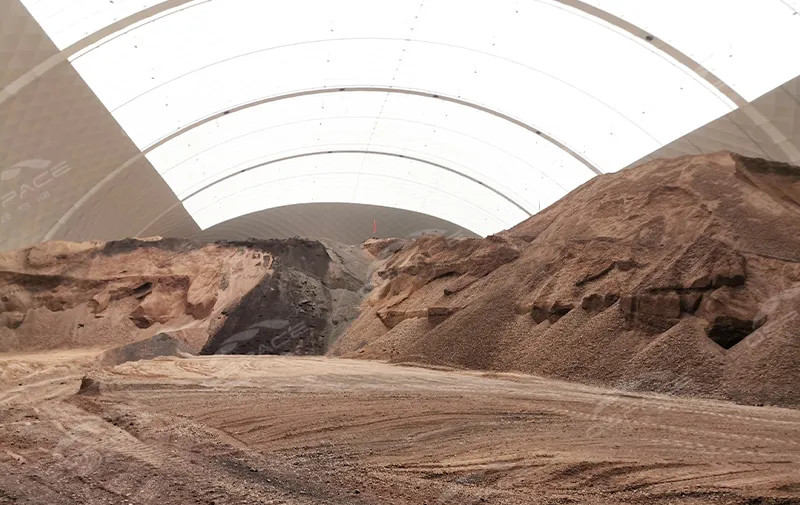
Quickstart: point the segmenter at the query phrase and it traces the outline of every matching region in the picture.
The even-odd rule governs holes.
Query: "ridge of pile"
[[[614,387],[731,399],[746,403],[800,406],[800,167],[724,153],[659,161],[594,178],[547,209],[506,232],[484,239],[450,239],[426,236],[414,242],[370,241],[364,248],[383,262],[373,279],[377,287],[363,303],[361,315],[329,351],[332,355],[475,369],[530,373]]]

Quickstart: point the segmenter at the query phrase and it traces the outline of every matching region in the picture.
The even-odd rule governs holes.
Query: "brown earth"
[[[85,356],[61,352],[24,356],[25,363],[35,363],[40,373],[0,389],[0,503],[61,505],[138,504],[262,504],[418,504],[457,505],[568,504],[787,505],[800,503],[800,411],[643,394],[632,394],[522,375],[475,372],[450,372],[341,359],[264,356],[210,356],[137,361],[90,372],[82,394],[75,394],[88,367]],[[18,358],[0,357],[0,367]]]
[[[358,315],[360,303],[368,291],[367,276],[371,260],[360,247],[310,240],[292,239],[271,241],[271,251],[276,260],[271,274],[266,276],[239,300],[235,306],[227,310],[224,322],[215,327],[202,350],[202,354],[287,354],[314,355],[324,354],[328,347]]]
[[[49,242],[23,250],[0,253],[0,352],[21,352],[61,349],[106,348],[122,346],[167,332],[197,352],[239,352],[320,354],[356,315],[364,290],[368,260],[360,248],[300,239],[205,243],[176,239],[155,239],[81,243]],[[280,347],[268,345],[279,337]],[[266,321],[276,328],[261,327]]]
[[[111,366],[117,365],[131,361],[150,360],[160,357],[188,357],[196,354],[191,348],[178,339],[166,333],[161,333],[149,339],[106,350],[99,358],[100,364]]]
[[[474,505],[559,504],[800,505],[800,410],[726,403],[718,398],[798,407],[800,348],[800,169],[723,154],[657,163],[595,179],[543,213],[505,233],[484,239],[373,240],[358,248],[301,239],[207,244],[165,239],[76,244],[57,242],[0,255],[0,418],[0,504],[387,504]],[[426,363],[427,368],[322,357],[274,356],[189,356],[188,348],[209,353],[305,354],[322,352],[332,344],[331,354]],[[528,372],[607,386],[570,383],[511,371]],[[374,284],[354,325],[337,340]],[[653,389],[670,395],[633,392]]]
[[[331,355],[501,371],[517,371],[614,387],[730,399],[746,403],[800,406],[800,168],[721,152],[713,155],[659,161],[591,180],[549,208],[508,231],[486,239],[423,238],[415,242],[371,241],[364,248],[384,263],[374,276],[376,288],[364,303],[361,316],[333,346]]]
[[[83,348],[110,348],[145,339],[165,331],[175,332],[190,347],[199,349],[208,339],[209,327],[225,315],[221,313],[236,303],[271,271],[272,258],[267,254],[244,247],[221,244],[206,245],[171,239],[83,243],[47,242],[28,249],[0,253],[0,312],[7,320],[0,328],[0,351],[11,352]]]

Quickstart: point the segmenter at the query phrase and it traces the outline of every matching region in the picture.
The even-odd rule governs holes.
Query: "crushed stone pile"
[[[188,357],[196,354],[190,347],[178,339],[166,333],[160,333],[151,338],[108,350],[103,353],[100,360],[102,365],[113,366],[132,361],[149,360],[159,357]]]
[[[167,332],[192,351],[210,353],[323,354],[327,346],[358,314],[358,306],[364,295],[369,257],[360,247],[302,239],[256,240],[211,243],[160,238],[78,243],[52,241],[21,250],[0,252],[0,352],[13,353],[33,351],[123,347]],[[282,324],[280,342],[276,342],[272,326]]]
[[[331,355],[474,369],[524,372],[618,388],[729,399],[746,403],[800,406],[800,167],[724,153],[660,161],[592,179],[549,208],[508,231],[483,239],[421,238],[412,242],[372,240],[363,246],[382,265],[372,275],[376,288],[362,305],[362,314],[330,350]]]
[[[276,259],[273,273],[266,276],[243,296],[236,305],[225,311],[225,320],[217,326],[201,352],[205,354],[275,354],[320,355],[325,353],[331,343],[335,341],[358,315],[360,303],[370,288],[368,281],[368,270],[373,261],[360,247],[305,239],[275,240],[271,252]]]

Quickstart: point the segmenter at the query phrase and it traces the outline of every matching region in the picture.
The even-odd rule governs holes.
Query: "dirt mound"
[[[101,394],[101,382],[88,376],[84,376],[81,381],[77,395],[92,396],[96,396]]]
[[[285,306],[280,315],[295,331],[276,349],[255,349],[265,352],[306,353],[321,354],[329,341],[356,315],[363,292],[369,258],[361,249],[300,239],[205,243],[179,239],[152,239],[85,243],[49,242],[27,249],[0,253],[0,352],[22,352],[57,349],[108,348],[123,346],[167,332],[192,350],[218,351],[217,343],[264,320],[264,304]],[[302,325],[302,340],[294,335]],[[264,298],[265,290],[271,292],[268,300]],[[236,345],[229,352],[240,352]]]
[[[213,336],[202,349],[202,354],[286,354],[315,355],[324,354],[328,347],[358,315],[360,302],[368,291],[367,273],[372,260],[358,247],[310,240],[295,239],[288,241],[280,241],[272,251],[277,260],[272,274],[265,277],[232,308],[226,311],[226,320],[215,329]]]
[[[184,357],[196,354],[191,348],[176,338],[165,333],[161,333],[151,338],[105,351],[101,356],[101,364],[110,366],[117,365],[127,362],[151,359],[158,357],[174,356],[175,357]]]
[[[148,338],[163,331],[178,331],[188,345],[199,349],[206,341],[211,323],[270,272],[271,256],[246,244],[205,244],[183,240],[167,239],[131,240],[83,243],[49,242],[31,248],[0,253],[0,352],[80,348],[110,348]]]
[[[505,371],[519,371],[624,388],[728,398],[744,402],[800,406],[800,220],[800,168],[724,153],[656,162],[593,179],[541,213],[502,234],[484,240],[425,237],[411,244],[369,244],[370,253],[387,258],[374,277],[381,283],[363,305],[362,315],[330,351],[335,355]]]

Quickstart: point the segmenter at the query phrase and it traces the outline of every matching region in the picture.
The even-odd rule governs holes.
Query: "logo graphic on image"
[[[469,235],[463,229],[459,229],[453,232],[449,232],[444,229],[423,229],[408,234],[407,238],[411,239],[415,238],[419,238],[425,236],[441,236],[450,239],[468,238]]]
[[[645,396],[638,396],[632,392],[650,390],[651,386],[657,384],[661,386],[661,393],[672,394],[681,394],[691,390],[693,383],[691,378],[675,374],[670,371],[645,372],[634,379],[621,382],[598,402],[590,418],[592,423],[587,430],[587,437],[601,437],[607,432],[620,425],[624,425],[635,419],[638,411],[647,408],[650,404],[650,400]]]
[[[240,345],[248,342],[258,336],[262,329],[270,330],[280,332],[269,340],[269,344],[264,343],[260,344],[257,350],[250,350],[249,354],[265,354],[270,351],[277,352],[291,350],[283,348],[285,344],[290,343],[304,337],[310,330],[305,323],[301,322],[291,325],[289,321],[277,319],[268,319],[253,324],[245,330],[237,333],[233,335],[224,341],[216,352],[216,354],[230,354]]]
[[[93,448],[98,436],[97,428],[92,421],[86,421],[78,425],[67,428],[62,428],[62,435],[52,453],[55,463],[46,471],[56,474],[72,474],[84,477],[93,473],[103,465],[103,456]]]
[[[12,213],[24,214],[32,209],[32,202],[40,202],[49,198],[52,186],[45,188],[72,169],[66,161],[55,163],[49,160],[41,159],[29,159],[14,164],[9,168],[0,169],[0,224],[4,224],[12,220]]]
[[[16,178],[26,171],[38,171],[46,169],[51,165],[51,161],[40,159],[33,159],[29,160],[25,160],[15,164],[11,167],[0,172],[0,181],[10,181]]]

